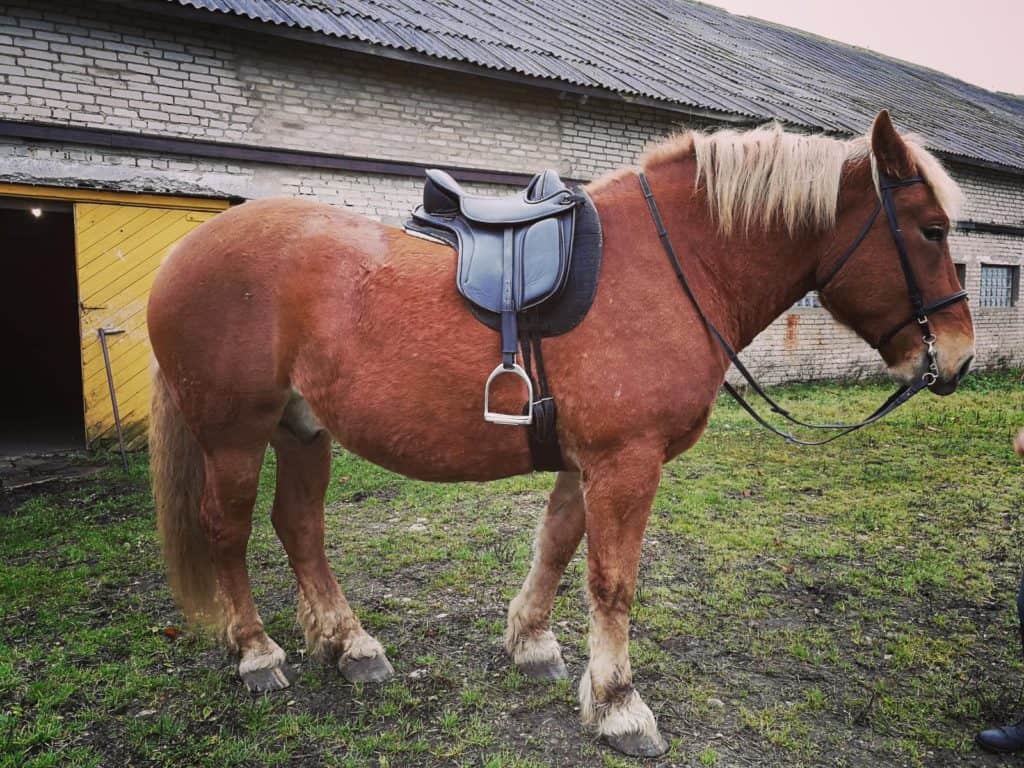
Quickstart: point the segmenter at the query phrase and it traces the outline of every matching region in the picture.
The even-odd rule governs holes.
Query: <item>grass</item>
[[[667,765],[997,765],[970,745],[976,729],[1018,714],[1023,680],[1012,600],[1024,557],[1024,472],[1009,443],[1024,414],[1019,371],[972,376],[953,398],[921,396],[887,421],[823,448],[798,450],[764,435],[731,403],[721,401],[706,436],[692,451],[668,465],[651,519],[632,620],[635,679],[672,745]],[[504,610],[528,567],[531,534],[552,479],[541,474],[487,485],[434,485],[407,481],[338,450],[328,503],[329,557],[365,625],[384,642],[399,674],[383,687],[348,685],[334,672],[305,659],[294,617],[294,584],[267,517],[272,491],[273,455],[267,457],[250,557],[254,588],[266,625],[299,670],[295,687],[265,699],[244,694],[226,655],[210,640],[183,629],[162,578],[143,455],[135,455],[125,477],[112,457],[102,476],[20,500],[0,522],[0,766],[400,766],[441,765],[509,767],[636,764],[603,748],[577,726],[574,681],[541,686],[511,670],[501,650]],[[793,407],[828,418],[866,412],[884,397],[884,384],[791,386],[779,393]],[[571,565],[555,606],[555,626],[574,677],[581,673],[587,649],[582,553]]]

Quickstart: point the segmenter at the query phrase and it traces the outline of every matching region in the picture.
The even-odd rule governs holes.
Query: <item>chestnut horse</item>
[[[298,580],[298,617],[311,652],[354,681],[381,681],[393,673],[381,644],[363,629],[332,574],[324,549],[324,494],[329,481],[331,438],[362,457],[406,476],[435,481],[483,481],[532,471],[525,430],[487,423],[482,418],[483,380],[493,366],[498,337],[474,319],[456,290],[453,250],[325,204],[278,199],[245,203],[200,226],[177,246],[157,275],[148,307],[148,327],[157,363],[150,439],[154,490],[172,588],[187,616],[215,624],[238,659],[238,673],[252,691],[288,686],[285,653],[265,632],[249,587],[245,555],[260,468],[268,443],[277,451],[277,485],[271,518]],[[691,447],[703,433],[729,362],[673,276],[634,168],[611,173],[587,187],[602,221],[605,249],[597,296],[587,316],[573,331],[544,341],[548,378],[559,405],[558,430],[567,470],[559,473],[535,542],[534,560],[521,591],[510,603],[505,645],[515,664],[530,677],[556,678],[568,675],[549,621],[557,584],[585,532],[588,540],[589,662],[579,685],[582,718],[613,746],[629,754],[654,755],[667,749],[651,711],[633,686],[629,654],[629,620],[643,536],[663,464]],[[882,111],[868,137],[849,140],[789,134],[774,126],[746,132],[688,133],[669,140],[644,156],[643,168],[699,303],[733,346],[740,349],[827,275],[879,203],[878,173],[899,181],[920,174],[925,182],[898,188],[893,195],[907,253],[926,302],[960,289],[945,239],[959,191],[935,159],[910,137],[900,136]],[[907,317],[911,305],[891,232],[878,216],[851,259],[820,294],[833,317],[870,341]],[[967,304],[960,302],[933,314],[937,374],[931,389],[943,395],[953,390],[973,355],[973,327]],[[912,322],[882,344],[881,355],[896,380],[918,379],[929,364],[921,333]],[[524,395],[511,384],[496,397],[498,410],[518,411]]]

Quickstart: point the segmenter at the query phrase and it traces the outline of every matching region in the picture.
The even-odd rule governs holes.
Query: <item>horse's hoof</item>
[[[241,675],[243,681],[249,691],[253,693],[263,693],[283,689],[290,686],[293,673],[286,665],[247,671]]]
[[[566,679],[569,676],[567,668],[563,660],[559,658],[553,661],[536,661],[526,662],[517,665],[519,672],[526,677],[534,680],[547,681]]]
[[[354,659],[342,660],[339,664],[340,673],[350,682],[371,683],[378,683],[386,681],[394,675],[394,669],[385,655],[382,653],[374,656]]]
[[[669,747],[666,741],[656,730],[653,735],[645,733],[630,733],[619,735],[607,735],[602,738],[611,747],[620,752],[633,757],[657,757],[666,753]]]

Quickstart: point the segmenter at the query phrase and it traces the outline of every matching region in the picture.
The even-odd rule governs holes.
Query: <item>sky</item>
[[[703,0],[736,14],[756,17],[804,30],[938,70],[985,88],[1024,95],[1024,0],[814,0]]]

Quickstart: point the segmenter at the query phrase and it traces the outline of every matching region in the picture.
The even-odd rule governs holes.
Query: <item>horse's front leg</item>
[[[522,674],[535,679],[561,679],[569,676],[558,643],[550,627],[551,611],[559,582],[581,539],[585,528],[584,508],[579,472],[559,472],[545,514],[536,534],[533,561],[528,575],[519,593],[509,605],[505,647]]]
[[[660,478],[663,449],[654,445],[635,445],[614,454],[599,457],[584,464],[583,483],[588,544],[588,590],[590,601],[590,659],[580,683],[579,692],[583,723],[594,726],[607,743],[626,754],[640,756],[657,756],[667,751],[667,744],[658,731],[654,716],[633,685],[629,654],[629,615],[636,583],[643,535]]]

